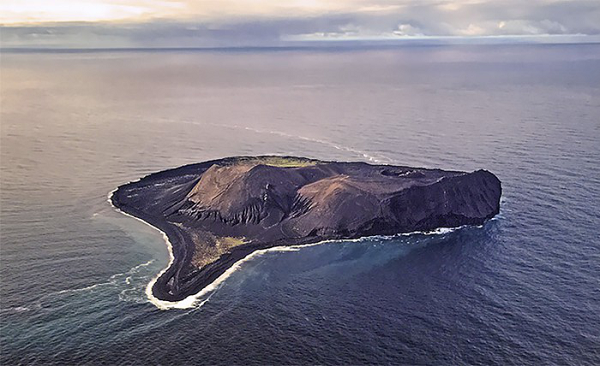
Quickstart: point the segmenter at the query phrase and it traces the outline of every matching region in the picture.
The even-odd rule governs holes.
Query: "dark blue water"
[[[531,46],[413,47],[386,50],[258,52],[187,52],[3,53],[1,68],[1,284],[1,364],[374,364],[600,364],[600,144],[600,45]],[[144,287],[169,261],[162,235],[144,224],[113,211],[105,197],[116,186],[158,170],[222,156],[269,153],[468,170],[488,168],[503,181],[504,196],[500,216],[479,228],[464,228],[451,233],[331,243],[282,252],[269,252],[246,262],[197,308],[161,311],[146,300]]]

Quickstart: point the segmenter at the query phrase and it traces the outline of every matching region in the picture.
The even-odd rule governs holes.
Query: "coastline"
[[[112,199],[114,194],[119,188],[116,188],[108,193],[108,198],[107,200],[113,209],[122,214],[143,223],[148,226],[161,233],[168,250],[169,256],[169,262],[147,285],[145,291],[148,301],[161,310],[198,308],[203,305],[207,300],[200,302],[201,298],[214,290],[241,266],[241,264],[251,259],[256,256],[272,251],[296,251],[303,247],[325,244],[329,242],[334,242],[340,240],[323,240],[313,243],[302,244],[286,246],[276,246],[268,248],[256,250],[236,261],[212,282],[202,288],[199,292],[189,295],[182,300],[174,301],[161,300],[154,296],[153,289],[158,279],[170,269],[171,269],[175,259],[173,252],[173,245],[167,233],[156,226],[130,213],[126,212],[115,205]],[[366,237],[358,239],[348,239],[348,241],[355,240],[366,239]],[[126,184],[135,183],[133,181]]]
[[[173,308],[177,308],[182,309],[192,307],[193,304],[183,307],[181,306],[186,304],[179,304],[175,302],[164,301],[157,298],[153,295],[152,289],[158,278],[164,274],[172,265],[175,258],[174,258],[172,245],[168,236],[164,231],[144,220],[126,212],[115,206],[112,200],[114,193],[119,189],[116,188],[109,192],[107,200],[113,209],[122,214],[139,221],[161,233],[164,241],[165,241],[169,255],[169,262],[166,267],[159,272],[147,285],[145,291],[147,297],[149,301],[158,308],[162,310],[167,310]]]
[[[305,227],[302,236],[276,230],[282,226],[269,227],[269,231],[264,231],[254,220],[264,212],[253,206],[247,211],[240,211],[236,219],[248,224],[229,227],[226,220],[214,214],[207,221],[199,221],[188,213],[188,195],[197,185],[204,173],[214,166],[228,166],[258,159],[262,161],[280,163],[290,160],[315,161],[304,158],[264,156],[260,157],[232,157],[192,164],[157,172],[119,186],[107,194],[107,199],[113,208],[146,224],[161,232],[169,253],[169,263],[150,281],[145,290],[148,300],[159,309],[165,310],[174,308],[185,309],[197,306],[205,295],[213,291],[247,260],[270,251],[294,251],[302,247],[332,242],[389,238],[419,234],[443,234],[461,227],[481,225],[498,213],[501,188],[499,180],[491,173],[481,170],[469,173],[431,169],[421,169],[419,174],[405,178],[401,181],[394,180],[394,170],[414,172],[413,168],[361,163],[327,162],[302,168],[317,176],[335,176],[347,171],[358,179],[369,176],[373,172],[377,178],[370,187],[376,192],[380,184],[398,184],[401,193],[395,193],[387,202],[386,217],[374,209],[363,211],[370,216],[360,218],[352,229],[336,230],[335,221],[330,223],[316,214],[303,216]],[[198,245],[193,230],[185,230],[181,224],[189,221],[193,225],[202,224],[201,230],[216,231],[223,235],[252,237],[249,242],[220,252],[219,257],[200,267],[191,264]],[[264,179],[274,179],[279,173],[288,178],[291,173],[257,164],[256,174]],[[278,207],[287,207],[285,201],[275,194],[261,210],[273,210]],[[423,195],[445,202],[444,206],[424,205],[419,203]],[[358,199],[365,199],[371,191],[359,191]],[[404,180],[422,182],[406,188]],[[462,184],[466,188],[456,193],[453,187]],[[414,207],[409,216],[404,212],[407,207]],[[243,189],[265,189],[252,187],[252,183]],[[453,193],[446,199],[446,190]],[[345,201],[336,201],[339,208]],[[233,200],[243,202],[233,194]],[[466,205],[461,200],[467,199],[470,204]],[[222,168],[213,169],[211,175]],[[444,214],[436,213],[439,207]]]
[[[189,295],[183,299],[178,301],[173,301],[161,300],[154,296],[153,292],[153,288],[159,278],[171,268],[175,260],[173,252],[173,246],[167,233],[159,228],[142,219],[124,211],[113,204],[112,196],[119,189],[117,188],[108,193],[107,200],[113,209],[120,213],[143,223],[161,233],[169,254],[169,262],[146,286],[145,291],[148,301],[161,310],[200,308],[208,299],[201,301],[202,297],[218,289],[218,286],[234,273],[243,263],[263,254],[270,252],[298,251],[302,248],[338,242],[355,242],[374,239],[378,238],[383,239],[391,239],[401,236],[424,235],[442,235],[454,232],[463,228],[473,226],[481,229],[484,225],[464,225],[457,227],[442,227],[429,231],[417,231],[392,235],[379,235],[367,236],[351,239],[335,239],[321,240],[311,243],[275,246],[256,250],[236,261],[220,275],[214,280],[196,293]]]
[[[267,248],[255,250],[235,262],[214,280],[202,288],[198,292],[188,295],[184,299],[176,301],[161,300],[154,296],[153,290],[156,283],[161,277],[164,274],[171,269],[176,258],[173,252],[173,245],[167,233],[160,228],[145,220],[123,210],[114,204],[113,199],[113,194],[119,190],[118,187],[109,192],[107,200],[113,209],[122,214],[143,223],[161,233],[169,254],[169,262],[146,286],[145,291],[148,301],[161,310],[178,309],[187,309],[201,307],[207,300],[200,302],[201,298],[214,290],[233,273],[245,262],[256,256],[272,251],[295,251],[302,247],[306,247],[323,244],[330,242],[340,241],[338,240],[323,240],[312,243],[284,246],[275,246]],[[136,183],[133,181],[126,184]],[[348,239],[351,240],[361,240],[359,239]]]

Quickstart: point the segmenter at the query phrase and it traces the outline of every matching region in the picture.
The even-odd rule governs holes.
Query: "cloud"
[[[131,21],[147,19],[153,16],[168,17],[178,17],[186,7],[184,2],[165,0],[54,0],[4,0],[0,5],[0,24],[29,24],[39,22],[102,21],[111,21],[120,20]]]
[[[257,0],[222,0],[218,1],[164,0],[160,1],[140,0],[80,0],[77,6],[89,7],[104,4],[106,12],[79,11],[77,7],[66,13],[57,12],[70,21],[47,21],[54,16],[51,11],[42,16],[44,8],[39,8],[33,20],[22,24],[7,21],[0,31],[2,47],[202,47],[245,46],[274,46],[309,40],[344,40],[403,39],[433,37],[542,36],[553,35],[587,35],[591,41],[600,38],[600,2],[596,0],[503,0],[462,0],[458,1],[436,0],[291,0],[287,1]],[[20,8],[10,5],[19,0],[6,0],[0,8],[1,19],[14,16]],[[72,0],[54,0],[53,4],[67,5]],[[41,23],[34,20],[38,18],[47,20]],[[2,12],[8,8],[12,13]]]
[[[415,36],[420,37],[424,36],[424,34],[422,30],[418,27],[416,27],[410,24],[398,24],[398,29],[393,32],[395,35],[400,36],[414,37]]]

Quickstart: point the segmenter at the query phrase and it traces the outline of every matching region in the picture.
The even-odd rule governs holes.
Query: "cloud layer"
[[[436,37],[462,37],[580,35],[596,41],[600,36],[600,1],[596,0],[502,0],[465,0],[455,1],[433,0],[370,0],[300,1],[240,0],[198,1],[170,0],[155,1],[143,0],[81,0],[75,3],[70,0],[53,0],[53,7],[43,6],[48,1],[30,0],[27,6],[18,5],[23,0],[8,0],[0,5],[1,36],[2,47],[191,47],[256,46],[274,46],[302,41],[351,40],[388,40]]]

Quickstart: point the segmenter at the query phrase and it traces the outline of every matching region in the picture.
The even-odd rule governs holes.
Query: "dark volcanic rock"
[[[361,163],[327,162],[291,157],[237,157],[190,165],[150,175],[138,181],[119,187],[112,197],[112,202],[122,210],[144,220],[166,232],[173,246],[175,261],[154,285],[153,292],[158,299],[175,301],[197,292],[212,282],[234,263],[253,251],[279,245],[291,245],[325,240],[432,230],[441,227],[454,227],[470,224],[481,224],[498,213],[501,190],[501,183],[492,173],[482,170],[470,173]]]

